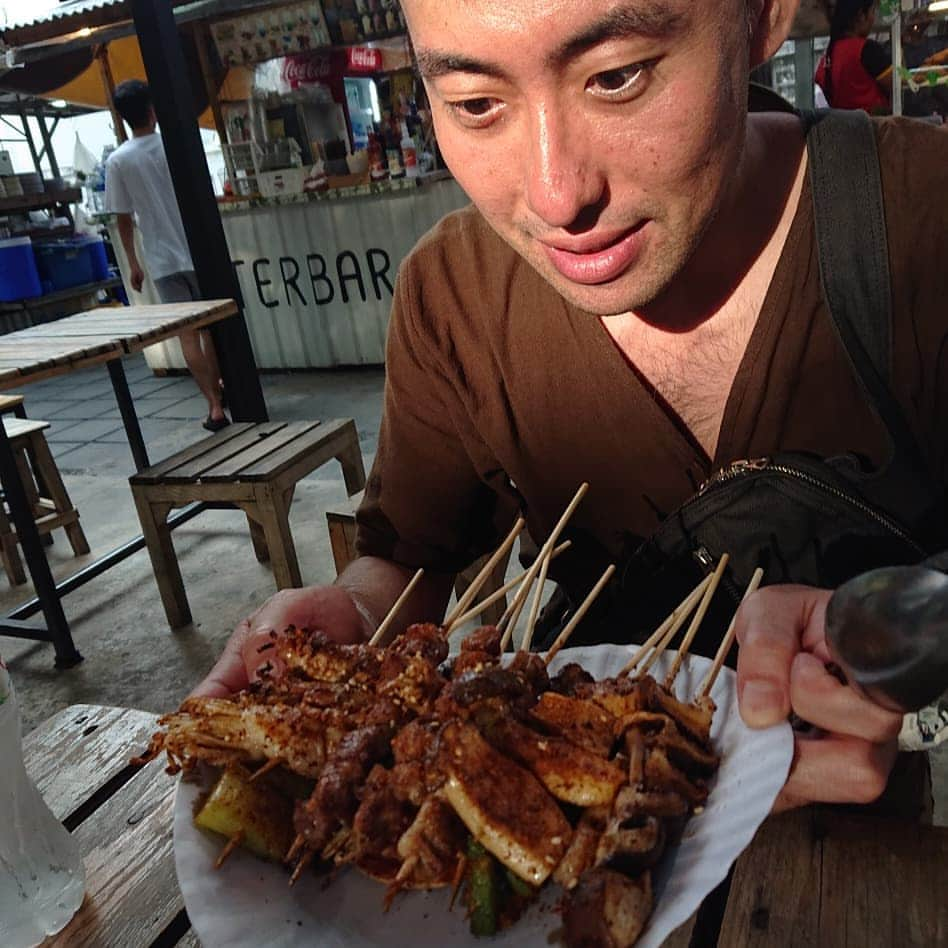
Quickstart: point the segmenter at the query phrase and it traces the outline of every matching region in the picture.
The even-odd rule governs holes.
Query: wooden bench
[[[357,558],[355,513],[363,498],[363,491],[351,496],[346,504],[330,506],[326,513],[329,536],[337,575],[341,573],[351,561]],[[503,585],[509,559],[507,555],[495,568],[492,574],[482,588],[478,599],[484,599]],[[485,556],[457,575],[455,582],[455,593],[459,599],[490,556]],[[484,623],[497,623],[507,607],[506,596],[480,613],[480,620]]]
[[[50,422],[13,417],[4,419],[3,423],[12,448],[31,514],[35,520],[39,534],[45,537],[57,528],[64,528],[75,556],[89,554],[89,546],[79,521],[79,514],[70,499],[43,432],[50,427]],[[17,547],[18,539],[4,504],[0,502],[0,559],[12,585],[26,583],[26,577]],[[14,411],[19,405],[9,408]]]
[[[260,562],[271,561],[278,589],[303,585],[287,516],[297,481],[333,458],[340,462],[347,491],[351,495],[363,489],[366,480],[356,427],[351,419],[321,422],[236,423],[129,479],[166,615],[172,628],[181,628],[192,619],[167,520],[170,510],[198,501],[221,507],[233,506],[246,512],[255,554]]]

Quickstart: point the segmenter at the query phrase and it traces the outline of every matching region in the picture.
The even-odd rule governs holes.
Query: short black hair
[[[113,97],[113,102],[118,113],[129,125],[133,130],[144,127],[148,122],[152,101],[148,84],[138,79],[132,79],[121,82],[116,88]]]

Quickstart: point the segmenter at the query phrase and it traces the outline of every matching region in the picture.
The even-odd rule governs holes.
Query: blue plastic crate
[[[0,301],[7,302],[40,296],[43,293],[30,237],[17,237],[0,240]]]
[[[75,237],[34,244],[37,267],[44,292],[53,292],[95,282],[99,279],[93,253],[93,245],[102,243],[97,238]]]

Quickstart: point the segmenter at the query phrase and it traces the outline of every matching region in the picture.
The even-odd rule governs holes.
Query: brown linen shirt
[[[646,537],[714,471],[734,460],[796,449],[826,456],[855,451],[880,464],[888,452],[888,437],[866,400],[837,337],[821,291],[810,186],[807,180],[778,266],[728,398],[715,458],[710,460],[652,394],[613,343],[599,319],[568,304],[470,208],[448,216],[416,246],[399,273],[388,342],[386,395],[378,450],[358,519],[358,551],[439,571],[458,570],[492,547],[522,505],[532,537],[542,543],[582,480],[591,485],[571,524],[579,548],[557,561],[554,576],[587,585],[583,540],[600,544],[614,557],[629,537]],[[888,232],[893,299],[892,387],[940,483],[948,482],[948,133],[906,120],[888,119],[877,123]]]

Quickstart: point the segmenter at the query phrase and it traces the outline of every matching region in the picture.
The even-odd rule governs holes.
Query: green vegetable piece
[[[225,770],[209,796],[195,816],[195,823],[200,827],[222,835],[229,839],[240,835],[240,845],[265,859],[281,861],[293,839],[292,806],[289,800],[264,785],[250,782],[242,775],[234,771]]]
[[[497,932],[497,882],[493,857],[472,837],[467,846],[468,866],[468,899],[470,911],[470,931],[476,936],[491,936]]]
[[[507,882],[515,895],[521,898],[530,899],[536,894],[535,888],[508,869],[505,870]]]

